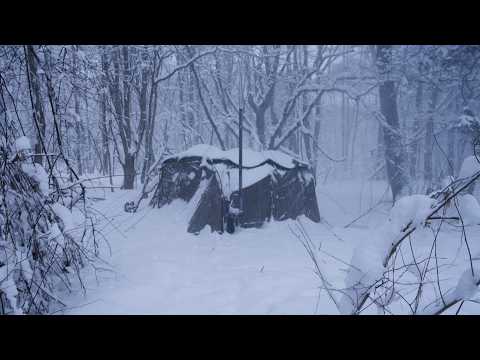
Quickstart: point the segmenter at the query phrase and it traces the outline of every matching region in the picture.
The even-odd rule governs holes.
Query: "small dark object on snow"
[[[124,205],[124,211],[127,212],[131,213],[135,211],[135,205],[133,201],[129,201],[131,202],[126,202]]]
[[[232,214],[228,214],[226,217],[226,229],[227,233],[232,234],[235,232],[235,222],[234,224],[235,219],[233,215]]]

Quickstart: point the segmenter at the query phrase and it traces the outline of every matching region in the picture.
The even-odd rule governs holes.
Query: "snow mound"
[[[395,246],[399,239],[403,234],[405,228],[410,224],[414,226],[422,225],[434,206],[435,200],[425,195],[413,195],[400,198],[391,210],[386,223],[373,233],[371,237],[357,246],[354,250],[345,282],[345,290],[339,304],[339,309],[342,314],[350,314],[356,308],[365,292],[369,293],[378,280],[383,278],[383,274],[386,270],[383,264],[384,260],[391,248]]]
[[[351,314],[359,302],[362,295],[376,280],[381,278],[385,269],[382,264],[383,259],[382,254],[377,247],[380,237],[375,236],[370,239],[355,248],[345,280],[345,289],[339,303],[339,309],[342,314],[346,315]]]
[[[424,195],[413,195],[409,196],[406,196],[398,200],[395,205],[391,210],[388,220],[390,228],[395,233],[401,232],[410,222],[415,226],[422,225],[426,218],[430,213],[436,203],[436,201],[428,196]]]

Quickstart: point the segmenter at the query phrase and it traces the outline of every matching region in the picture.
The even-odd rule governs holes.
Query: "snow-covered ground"
[[[91,271],[85,273],[86,297],[81,292],[65,296],[69,314],[339,314],[325,291],[319,291],[320,282],[314,271],[314,265],[295,234],[297,224],[293,221],[267,223],[262,229],[244,229],[232,235],[211,233],[206,228],[198,235],[188,234],[186,230],[189,208],[183,201],[177,201],[160,209],[152,209],[143,201],[137,213],[124,213],[123,206],[125,202],[136,198],[138,192],[117,190],[113,193],[105,192],[106,200],[96,202],[96,209],[108,217],[97,226],[108,239],[112,254],[103,254],[114,272],[99,271],[95,274]],[[347,266],[344,262],[349,262],[356,246],[370,240],[373,231],[387,219],[389,209],[387,188],[384,182],[349,182],[318,184],[317,189],[321,215],[326,221],[317,225],[305,218],[300,219],[318,249],[322,269],[333,286],[340,288],[344,287]],[[458,231],[451,226],[444,231],[452,234],[439,249],[453,259],[461,243]],[[480,250],[480,233],[477,226],[466,229],[474,252]],[[480,305],[465,302],[461,313],[480,313]],[[415,246],[429,248],[431,242],[422,243],[421,238]],[[459,273],[464,270],[454,268],[448,274]],[[373,307],[364,313],[377,313]],[[347,227],[350,222],[359,217],[357,221]]]

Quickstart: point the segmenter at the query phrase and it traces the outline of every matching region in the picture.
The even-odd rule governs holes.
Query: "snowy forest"
[[[480,46],[465,45],[1,45],[0,54],[0,314],[419,314],[480,314],[480,185],[480,75]]]

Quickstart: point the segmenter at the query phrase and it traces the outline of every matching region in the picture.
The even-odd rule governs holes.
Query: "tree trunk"
[[[135,176],[135,156],[132,141],[133,143],[133,131],[131,121],[131,113],[130,109],[131,101],[131,76],[129,48],[127,45],[122,46],[123,66],[123,80],[122,78],[123,86],[123,123],[126,142],[123,148],[125,161],[123,166],[124,172],[124,178],[123,189],[133,189]]]
[[[188,97],[187,106],[187,110],[186,114],[187,118],[187,122],[190,129],[192,129],[191,134],[190,141],[190,145],[195,145],[201,142],[201,140],[197,133],[200,132],[201,125],[195,120],[194,107],[195,103],[194,96],[194,76],[191,68],[186,77],[188,80],[187,85],[188,83],[187,92]],[[198,132],[194,131],[197,130]]]
[[[102,161],[101,166],[103,175],[107,175],[111,173],[110,162],[110,154],[108,136],[107,118],[106,109],[106,95],[101,93],[100,99],[101,99],[100,103],[101,115],[101,128],[102,150]]]
[[[423,112],[422,113],[423,93],[423,84],[420,80],[417,84],[415,103],[416,115],[414,119],[413,129],[413,133],[414,137],[418,135],[418,130],[420,129],[421,119]],[[413,138],[410,149],[410,156],[409,171],[411,179],[416,179],[417,161],[419,146],[419,142],[417,139]]]
[[[148,116],[147,127],[145,135],[145,157],[142,169],[141,180],[143,184],[145,180],[148,172],[155,161],[155,157],[153,149],[153,139],[155,120],[156,114],[158,93],[157,90],[158,85],[151,81],[151,87],[149,101],[148,112]],[[152,81],[155,74],[155,71],[152,71]]]
[[[315,113],[314,132],[312,158],[312,164],[314,176],[316,179],[317,174],[318,158],[318,145],[320,141],[321,121],[321,100],[318,102],[320,103],[315,106]]]
[[[74,108],[75,117],[74,120],[74,126],[76,137],[75,141],[76,147],[75,151],[78,173],[79,176],[83,175],[83,166],[82,157],[83,151],[82,147],[84,139],[83,132],[83,126],[80,113],[79,91],[78,84],[78,77],[77,73],[78,65],[76,51],[78,50],[74,48],[73,51],[73,86]]]
[[[91,130],[91,125],[89,113],[89,106],[88,97],[86,93],[84,94],[85,108],[85,120],[87,132],[84,132],[84,136],[86,135],[84,146],[86,145],[87,147],[86,171],[91,174],[94,170],[96,161],[95,161],[93,156],[92,156],[95,145],[94,141],[92,141],[93,137]]]
[[[185,85],[185,75],[181,72],[179,72],[178,79],[179,102],[179,110],[180,122],[182,125],[186,124],[186,113],[184,89]],[[187,131],[185,126],[184,125],[182,130],[183,136],[184,144],[187,148],[189,146],[186,131]]]
[[[293,52],[293,64],[288,67],[288,77],[292,76],[293,77],[298,77],[299,70],[298,59],[298,49],[296,46]],[[295,132],[294,136],[291,136],[289,140],[289,149],[293,151],[295,154],[299,154],[299,146],[297,132]],[[289,96],[292,96],[295,86],[293,82],[288,84],[289,88]],[[298,117],[298,107],[296,103],[293,111],[294,115],[294,119]],[[281,136],[281,133],[278,135]]]
[[[303,122],[303,126],[308,133],[302,133],[306,156],[310,164],[313,165],[312,150],[311,126],[310,115],[307,115]],[[303,47],[303,76],[305,76],[308,70],[309,63],[308,60],[308,48],[305,44]],[[309,98],[306,92],[302,96],[302,113],[306,112],[308,108]]]
[[[107,95],[106,90],[107,86],[107,80],[106,75],[108,71],[108,61],[106,52],[104,47],[102,46],[101,62],[102,66],[101,87],[99,96],[100,98],[100,112],[101,121],[100,125],[102,145],[102,171],[103,175],[109,175],[110,185],[114,185],[113,184],[112,178],[113,172],[111,161],[110,147],[108,135],[111,127],[111,123],[107,122]],[[113,193],[113,186],[111,190]]]
[[[424,177],[425,185],[427,193],[433,191],[433,164],[434,128],[434,114],[437,102],[438,96],[438,89],[436,86],[432,91],[429,107],[429,115],[425,125],[426,126],[425,145],[424,170]]]
[[[125,157],[125,162],[123,166],[124,174],[124,182],[122,188],[123,189],[133,189],[134,187],[135,175],[136,175],[135,170],[135,158],[133,155],[129,154]]]
[[[265,139],[266,141],[265,132],[265,110],[261,109],[263,110],[257,111],[255,112],[256,118],[256,123],[257,131],[259,139],[263,146],[265,146]]]
[[[456,129],[454,128],[449,130],[449,133],[447,137],[447,155],[451,162],[452,166],[448,166],[448,175],[453,176],[455,176],[455,168],[456,164],[455,162],[456,158],[455,149]]]
[[[43,159],[42,153],[47,150],[43,148],[43,142],[45,138],[46,130],[46,125],[43,105],[40,90],[40,85],[38,77],[38,72],[35,51],[32,45],[26,45],[26,58],[28,74],[30,80],[33,104],[34,118],[34,126],[37,131],[37,140],[34,149],[35,153],[34,162],[38,164],[42,165]]]
[[[390,72],[392,49],[392,45],[379,45],[377,48],[377,67],[382,78],[379,88],[380,109],[387,126],[382,123],[382,128],[385,147],[385,155],[387,174],[394,201],[403,193],[407,185],[407,179],[404,170],[405,157],[403,152],[402,141],[399,126],[399,121],[397,105],[397,95],[394,81],[388,78],[388,73]]]

